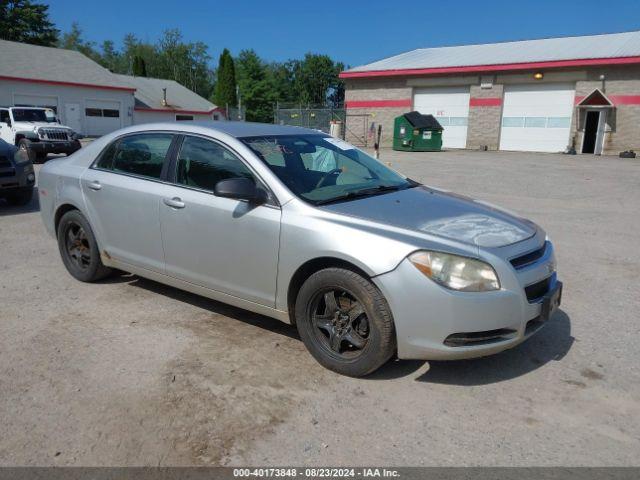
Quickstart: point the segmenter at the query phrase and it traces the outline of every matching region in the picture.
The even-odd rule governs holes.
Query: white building
[[[110,72],[79,52],[75,51],[0,40],[0,106],[38,106],[52,108],[63,123],[85,136],[99,136],[129,125],[158,121],[223,119],[223,113],[208,101],[173,81],[116,75]]]
[[[224,112],[213,104],[177,82],[170,80],[122,75],[115,75],[121,82],[135,88],[134,124],[164,121],[191,121],[214,120],[225,120]]]

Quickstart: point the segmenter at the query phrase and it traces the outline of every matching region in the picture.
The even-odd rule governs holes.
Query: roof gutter
[[[200,114],[204,115],[211,114],[217,111],[224,111],[220,107],[216,107],[208,111],[200,110],[187,110],[167,108],[158,108],[138,107],[134,107],[135,112],[136,111],[151,112],[172,113],[196,114]]]
[[[102,85],[79,83],[75,82],[57,81],[49,80],[7,76],[0,76],[0,80],[18,81],[42,84],[77,87],[111,90],[117,90],[122,91],[135,92],[136,88],[128,87]]]
[[[459,73],[492,72],[537,69],[542,69],[597,66],[616,65],[640,64],[640,56],[634,56],[632,57],[620,57],[589,59],[580,59],[553,61],[529,62],[502,64],[425,68],[409,69],[372,70],[368,71],[343,71],[338,76],[343,79],[356,78],[401,76],[436,75],[442,74]]]

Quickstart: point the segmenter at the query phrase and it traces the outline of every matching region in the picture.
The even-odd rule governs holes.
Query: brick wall
[[[487,146],[489,150],[497,150],[499,146],[500,129],[501,121],[503,93],[504,89],[502,85],[493,84],[491,88],[482,88],[478,85],[472,85],[470,88],[470,95],[471,99],[469,113],[467,140],[466,148],[471,149],[477,149],[483,146]],[[489,105],[473,105],[473,99],[495,99],[495,104]]]
[[[392,78],[375,78],[347,79],[345,97],[347,104],[351,101],[362,102],[389,101],[406,101],[406,106],[375,106],[347,108],[346,137],[348,141],[360,144],[368,137],[368,145],[373,146],[373,137],[368,135],[371,126],[383,125],[382,147],[390,147],[392,143],[394,118],[412,109],[413,88],[408,84],[406,76]],[[475,149],[485,145],[494,150],[499,148],[500,129],[504,86],[500,83],[493,83],[492,88],[484,89],[480,87],[480,75],[469,79],[471,101],[466,148]],[[555,71],[544,75],[546,81],[569,81],[576,81],[576,97],[584,97],[601,86],[600,75],[606,75],[606,95],[640,95],[640,66],[633,66],[593,68],[570,71]],[[608,122],[608,131],[605,136],[603,149],[605,154],[616,154],[623,150],[632,149],[640,152],[640,104],[618,104],[609,117]],[[571,135],[575,142],[576,150],[581,151],[583,115],[576,115],[577,107],[572,118]],[[507,77],[520,77],[519,82],[529,82],[530,74],[505,74],[498,75],[497,82],[506,81]],[[473,105],[473,99],[500,99],[490,105]],[[438,80],[434,77],[428,77],[432,80]]]
[[[373,146],[373,136],[369,135],[371,128],[377,129],[378,124],[383,126],[381,145],[389,148],[392,144],[393,134],[393,122],[396,117],[411,110],[412,88],[408,86],[405,78],[394,78],[390,79],[369,79],[347,80],[346,84],[345,99],[347,104],[352,101],[408,100],[409,104],[405,107],[381,107],[347,108],[346,131],[346,140],[357,145],[362,145],[365,139],[368,146]]]
[[[619,104],[613,109],[609,111],[607,121],[609,131],[605,133],[603,148],[603,154],[617,154],[622,151],[630,149],[640,153],[640,105],[629,105]],[[587,70],[587,79],[576,82],[576,97],[584,97],[597,88],[602,88],[602,82],[599,78],[601,74],[605,75],[605,94],[615,100],[615,95],[640,95],[640,66],[629,66],[625,67],[612,67]],[[575,139],[576,148],[579,152],[581,148],[584,124],[584,113],[578,115],[574,114],[572,125],[572,134]]]

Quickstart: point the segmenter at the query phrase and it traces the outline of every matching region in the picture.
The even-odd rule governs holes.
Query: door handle
[[[185,203],[178,197],[175,197],[171,198],[163,198],[163,203],[168,206],[172,208],[179,209],[181,209],[185,207]]]
[[[89,188],[96,191],[101,190],[102,186],[99,181],[95,180],[93,181],[88,183],[88,188]]]

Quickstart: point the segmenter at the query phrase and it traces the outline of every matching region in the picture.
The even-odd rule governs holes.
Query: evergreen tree
[[[20,42],[44,46],[56,46],[59,32],[53,23],[49,20],[48,11],[49,6],[35,3],[29,0],[0,0],[0,39]]]
[[[217,79],[215,87],[214,103],[218,106],[224,108],[227,106],[231,107],[235,107],[237,103],[236,86],[236,77],[234,61],[228,49],[225,48],[219,58],[219,64],[217,72]]]
[[[133,63],[132,72],[134,76],[146,77],[147,75],[145,59],[138,55],[133,57]]]

